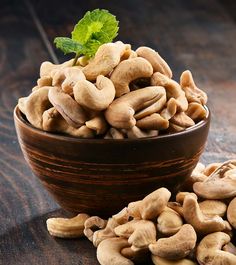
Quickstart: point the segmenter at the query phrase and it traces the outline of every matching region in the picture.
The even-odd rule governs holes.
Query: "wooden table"
[[[163,57],[167,60],[174,73],[174,77],[177,81],[182,71],[189,68],[193,73],[197,84],[209,94],[209,101],[208,105],[212,113],[212,120],[210,133],[206,149],[201,160],[206,163],[222,161],[236,157],[236,31],[235,16],[236,5],[231,1],[196,0],[190,1],[185,0],[175,1],[170,0],[162,1],[153,0],[145,1],[138,0],[122,1],[60,1],[56,0],[48,1],[26,0],[22,2],[18,1],[1,0],[0,11],[0,144],[0,265],[43,264],[54,265],[61,264],[65,265],[82,264],[93,265],[97,264],[95,250],[90,242],[83,240],[61,240],[50,237],[46,230],[45,222],[48,217],[65,214],[51,198],[31,172],[24,160],[17,141],[12,116],[13,109],[19,97],[27,95],[35,84],[38,75],[41,62],[47,60],[56,62],[66,59],[61,52],[56,51],[52,42],[55,36],[67,36],[76,22],[86,11],[99,7],[108,9],[117,16],[120,21],[120,30],[119,39],[131,44],[135,47],[142,45],[148,45],[158,50]]]

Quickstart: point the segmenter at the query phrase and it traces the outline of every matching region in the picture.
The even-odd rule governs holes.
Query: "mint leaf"
[[[61,49],[65,54],[70,53],[76,53],[76,58],[81,55],[84,55],[88,57],[93,57],[100,46],[105,43],[111,42],[117,36],[119,27],[118,26],[119,22],[117,21],[115,16],[111,14],[106,10],[102,9],[94,9],[96,10],[86,12],[83,18],[75,25],[74,29],[71,34],[72,38],[59,37],[55,38],[54,42],[57,48]]]
[[[72,32],[72,39],[79,42],[79,43],[84,44],[92,40],[96,40],[100,42],[101,44],[105,43],[110,42],[117,36],[118,28],[119,30],[118,24],[119,22],[117,21],[115,16],[111,14],[106,10],[102,9],[103,10],[96,9],[91,12],[89,10],[85,15],[78,23],[74,28]]]
[[[58,37],[54,39],[54,43],[55,43],[57,48],[61,49],[64,53],[64,54],[73,53],[79,54],[83,54],[84,47],[80,44],[77,42],[76,42],[69,38],[63,37]]]

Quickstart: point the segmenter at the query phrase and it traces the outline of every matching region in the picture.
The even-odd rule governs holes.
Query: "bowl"
[[[190,128],[181,132],[149,138],[116,140],[112,139],[79,139],[71,136],[67,136],[50,133],[40,130],[31,126],[20,111],[17,106],[14,111],[14,119],[19,143],[25,158],[34,173],[41,181],[43,185],[60,205],[65,209],[75,213],[81,212],[106,217],[116,213],[126,206],[129,202],[142,199],[146,195],[159,187],[165,186],[173,192],[177,191],[181,184],[188,179],[200,156],[204,149],[209,129],[210,121],[210,113],[206,106],[207,114],[206,118]]]

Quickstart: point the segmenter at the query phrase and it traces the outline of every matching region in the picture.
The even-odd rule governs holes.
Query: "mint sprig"
[[[61,49],[65,54],[71,53],[75,53],[76,58],[82,55],[89,57],[93,57],[98,49],[102,44],[110,42],[118,35],[119,23],[114,15],[110,14],[107,10],[101,9],[94,9],[96,10],[86,12],[84,16],[75,26],[71,34],[71,38],[61,37],[54,38],[54,42],[57,48]]]

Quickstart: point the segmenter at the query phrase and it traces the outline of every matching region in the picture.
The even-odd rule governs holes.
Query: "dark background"
[[[52,200],[31,172],[24,160],[18,145],[12,117],[13,109],[19,97],[28,95],[31,89],[35,84],[39,74],[40,63],[46,60],[62,62],[66,57],[53,46],[53,39],[57,36],[69,36],[75,23],[80,19],[87,10],[92,10],[96,8],[105,8],[117,16],[120,23],[119,39],[125,42],[130,43],[136,48],[141,45],[147,45],[157,50],[168,62],[174,72],[174,79],[178,80],[182,71],[189,68],[193,73],[197,85],[209,94],[209,106],[212,113],[211,129],[206,150],[202,157],[203,163],[218,162],[236,157],[236,30],[236,6],[235,1],[199,0],[186,0],[114,1],[69,1],[41,1],[37,0],[15,1],[0,0],[0,7],[0,265],[7,265],[33,264],[42,265],[52,265],[61,264],[65,265],[82,264],[94,265],[98,264],[95,257],[95,250],[89,242],[84,240],[61,240],[50,237],[46,231],[45,222],[47,217],[65,214]]]

